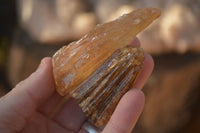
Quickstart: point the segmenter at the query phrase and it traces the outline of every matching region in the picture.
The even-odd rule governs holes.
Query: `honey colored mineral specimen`
[[[58,51],[56,53],[53,57],[53,70],[57,91],[61,96],[69,95],[75,98],[78,102],[83,111],[88,117],[90,121],[97,126],[106,124],[114,110],[118,102],[122,96],[130,87],[133,82],[134,82],[140,71],[144,60],[144,56],[143,52],[141,48],[126,47],[133,38],[141,31],[146,27],[154,20],[160,16],[160,10],[153,8],[146,8],[134,11],[129,14],[124,15],[118,19],[114,21],[100,25],[96,26],[94,30],[90,32],[78,41],[77,42],[73,42],[67,46],[65,46]]]

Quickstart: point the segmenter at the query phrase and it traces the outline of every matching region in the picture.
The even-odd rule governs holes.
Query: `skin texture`
[[[51,58],[45,57],[41,62],[37,70],[26,79],[22,81],[11,91],[0,99],[0,132],[7,133],[47,133],[75,133],[79,131],[82,125],[86,120],[85,116],[74,99],[70,98],[64,105],[61,110],[57,113],[53,120],[49,119],[49,115],[53,109],[62,97],[56,93],[55,88],[52,72]],[[125,94],[120,101],[110,120],[104,129],[102,133],[130,133],[133,129],[142,111],[145,101],[144,93],[140,90],[151,73],[154,65],[151,56],[145,53],[145,58],[143,70],[137,80],[132,89]],[[138,39],[134,38],[130,44],[139,47],[140,43]]]

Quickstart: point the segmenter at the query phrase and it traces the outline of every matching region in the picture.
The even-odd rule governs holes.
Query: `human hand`
[[[23,81],[18,84],[13,90],[6,95],[0,98],[0,133],[18,133],[16,132],[25,133],[65,133],[73,133],[78,132],[83,124],[86,120],[85,116],[74,99],[70,98],[63,106],[61,110],[57,113],[53,119],[49,119],[49,115],[55,107],[62,97],[56,93],[53,79],[52,72],[51,58],[44,58],[41,63],[37,70],[29,77]],[[142,111],[144,104],[144,95],[140,90],[151,73],[153,68],[153,61],[151,57],[146,53],[143,69],[132,89],[125,94],[120,101],[110,120],[104,129],[102,133],[130,133],[132,130],[139,116]],[[139,45],[138,39],[134,39],[131,44],[136,46]]]

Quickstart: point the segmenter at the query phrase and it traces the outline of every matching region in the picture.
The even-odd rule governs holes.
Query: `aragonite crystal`
[[[114,21],[97,26],[90,32],[78,41],[77,42],[73,42],[57,51],[53,57],[53,70],[57,91],[61,96],[70,95],[75,98],[78,102],[83,111],[88,117],[91,122],[97,126],[104,125],[106,124],[123,94],[128,91],[138,75],[142,67],[144,59],[144,54],[142,48],[135,48],[126,45],[141,31],[146,27],[154,20],[160,16],[160,10],[153,8],[146,8],[133,11],[129,14],[124,15],[118,19]]]

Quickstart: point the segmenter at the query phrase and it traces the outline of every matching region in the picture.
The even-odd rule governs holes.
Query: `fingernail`
[[[132,41],[131,39],[130,45],[134,45],[136,47],[140,47],[140,41],[136,36]]]
[[[45,64],[46,64],[44,59],[42,59],[36,71],[37,72],[42,70]]]

